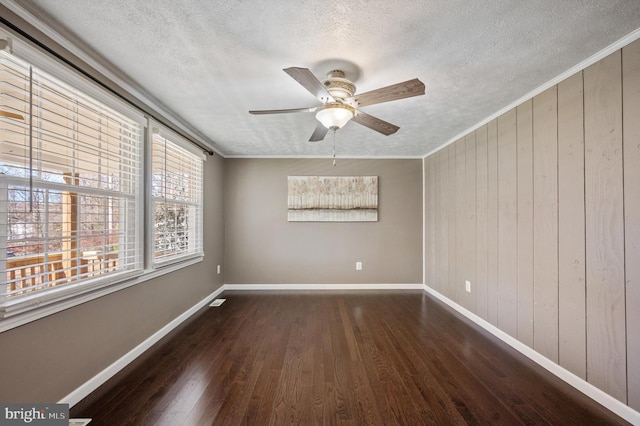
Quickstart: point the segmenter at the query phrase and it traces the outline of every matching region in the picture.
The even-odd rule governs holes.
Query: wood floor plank
[[[412,424],[625,424],[624,421],[422,291],[399,291],[335,292],[225,292],[226,303],[217,308],[204,308],[92,394],[71,409],[71,416],[92,418],[92,425],[108,425],[313,424],[363,425]]]

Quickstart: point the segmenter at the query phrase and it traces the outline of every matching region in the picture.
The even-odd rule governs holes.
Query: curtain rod
[[[92,75],[60,54],[3,17],[0,17],[0,22],[45,51],[72,68],[101,87],[133,107],[140,110],[155,120],[166,126],[183,137],[191,143],[201,149],[210,156],[214,156],[214,151],[206,147],[195,141],[190,137],[184,134],[184,132],[167,122],[164,118],[160,118],[149,112],[118,92],[108,85]],[[95,70],[98,74],[103,75],[96,70]],[[77,59],[84,63],[82,59]],[[146,106],[144,103],[138,100],[142,104]],[[75,57],[70,51],[69,53]]]

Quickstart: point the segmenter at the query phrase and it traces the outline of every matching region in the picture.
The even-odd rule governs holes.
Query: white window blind
[[[124,274],[142,270],[141,218],[142,204],[141,182],[143,128],[138,118],[133,119],[86,95],[6,52],[0,52],[0,277],[5,282],[0,287],[0,303],[63,287],[114,280]]]
[[[154,242],[153,263],[157,265],[188,256],[203,255],[203,158],[181,146],[179,138],[162,131],[155,130],[152,136],[152,176],[151,183],[154,229]]]

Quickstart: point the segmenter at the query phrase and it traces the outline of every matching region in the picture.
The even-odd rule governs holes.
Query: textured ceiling
[[[343,67],[354,80],[360,93],[418,77],[426,84],[426,95],[361,108],[365,112],[401,127],[397,133],[386,137],[352,121],[335,134],[339,157],[420,157],[640,27],[640,0],[511,0],[413,0],[340,0],[318,1],[303,0],[225,1],[195,0],[36,0],[32,1],[0,1],[11,8],[22,7],[76,44],[88,47],[95,58],[109,64],[156,103],[182,119],[193,131],[206,137],[207,143],[225,156],[327,156],[331,154],[332,133],[319,143],[306,142],[317,124],[312,113],[253,116],[246,111],[253,109],[278,109],[317,106],[317,100],[281,69],[292,66],[309,68],[322,80],[330,69]]]

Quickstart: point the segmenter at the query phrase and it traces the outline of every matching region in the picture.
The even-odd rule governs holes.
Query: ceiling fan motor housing
[[[333,70],[327,73],[327,79],[322,82],[333,98],[343,100],[347,98],[353,97],[356,90],[356,87],[354,83],[344,77],[345,75],[343,71],[339,70]]]

